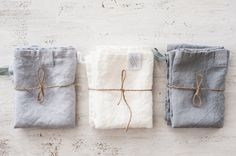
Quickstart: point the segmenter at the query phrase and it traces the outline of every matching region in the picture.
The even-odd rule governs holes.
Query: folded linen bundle
[[[153,54],[149,48],[121,47],[110,46],[108,47],[97,47],[96,52],[89,55],[86,59],[89,93],[89,121],[91,126],[100,129],[124,128],[128,129],[129,127],[134,128],[152,128],[152,94],[153,72]]]
[[[217,47],[201,46],[181,44],[182,45],[169,45],[167,50],[168,52],[168,69],[167,73],[168,85],[166,101],[166,119],[168,123],[173,127],[223,127],[224,111],[224,99],[225,77],[227,72],[229,55],[229,51],[221,47]]]
[[[15,88],[16,92],[15,96],[16,110],[15,123],[14,127],[17,128],[40,127],[44,128],[75,127],[75,104],[76,100],[75,93],[75,85],[74,87],[77,60],[76,55],[76,51],[73,47],[47,48],[42,48],[34,46],[26,48],[17,48],[14,54],[13,75]]]

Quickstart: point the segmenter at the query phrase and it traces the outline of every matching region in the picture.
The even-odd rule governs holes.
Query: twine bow
[[[121,92],[119,100],[117,104],[117,105],[121,105],[120,104],[122,100],[123,99],[129,111],[129,119],[126,127],[125,130],[127,132],[130,126],[132,119],[132,111],[130,106],[127,101],[126,97],[125,92],[130,91],[152,91],[152,89],[126,89],[124,88],[124,84],[126,77],[126,70],[122,70],[121,73],[121,85],[120,89],[99,89],[89,88],[89,90],[100,91],[117,91]]]
[[[196,88],[195,92],[193,96],[192,102],[195,107],[200,107],[202,104],[201,95],[200,97],[201,90],[201,86],[203,79],[203,75],[201,74],[197,74],[196,77]]]
[[[125,94],[124,84],[126,77],[126,70],[122,70],[121,75],[121,87],[120,89],[121,93],[120,98],[117,104],[118,105],[121,103],[122,99],[123,99],[129,111],[129,119],[128,123],[126,127],[126,132],[127,132],[131,122],[132,116],[132,111],[126,99]]]
[[[68,87],[73,85],[78,86],[79,86],[79,84],[75,84],[75,82],[69,84],[61,85],[53,85],[47,86],[45,85],[46,79],[46,74],[44,69],[43,66],[40,66],[37,71],[38,86],[37,87],[33,87],[25,88],[26,87],[20,88],[16,87],[15,90],[22,91],[27,91],[29,92],[31,90],[38,90],[37,99],[37,100],[39,103],[43,103],[45,98],[45,89],[48,88],[64,87]]]
[[[41,66],[38,70],[38,91],[39,89],[37,99],[39,102],[40,103],[42,103],[44,100],[44,90],[45,86],[44,88],[45,80],[45,72],[43,68]]]
[[[206,90],[215,91],[217,92],[224,91],[224,89],[219,89],[205,88],[200,86],[202,86],[203,78],[204,78],[202,74],[197,74],[196,77],[195,87],[191,88],[193,87],[184,87],[173,85],[168,85],[169,88],[179,89],[186,90],[191,90],[195,91],[192,99],[192,103],[194,107],[198,107],[202,106],[201,91],[202,90]]]

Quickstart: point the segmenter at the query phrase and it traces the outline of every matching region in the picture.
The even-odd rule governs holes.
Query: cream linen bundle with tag
[[[152,128],[153,124],[153,109],[152,111],[153,104],[152,95],[153,73],[153,54],[149,48],[129,47],[118,47],[110,46],[108,47],[97,47],[96,52],[92,53],[86,57],[86,63],[88,80],[89,94],[89,119],[90,125],[98,129],[124,128],[128,131],[128,128]]]

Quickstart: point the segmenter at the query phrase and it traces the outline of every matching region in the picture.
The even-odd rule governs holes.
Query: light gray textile
[[[1,67],[0,70],[0,75],[9,75],[9,71],[8,67]]]
[[[75,106],[76,102],[75,91],[75,87],[73,84],[75,81],[76,68],[77,64],[76,51],[74,48],[70,47],[50,48],[31,47],[27,48],[19,48],[15,50],[14,57],[13,70],[14,84],[16,89],[15,94],[15,100],[16,110],[14,127],[17,128],[39,127],[46,128],[66,128],[75,126]],[[45,72],[45,86],[65,85],[72,84],[71,86],[61,87],[45,88],[45,94],[43,103],[39,103],[37,100],[38,89],[31,90],[27,91],[23,90],[17,90],[20,88],[28,88],[37,87],[39,82],[38,79],[38,69],[41,65]]]
[[[169,56],[167,60],[168,69],[167,73],[168,85],[173,85],[181,87],[196,87],[196,74],[203,74],[203,81],[201,87],[215,89],[225,89],[225,77],[227,72],[229,55],[229,51],[221,47],[213,47],[182,44],[180,45],[168,45],[167,51]],[[200,95],[202,100],[202,107],[193,107],[192,100],[195,90],[185,90],[173,88],[167,88],[166,105],[166,119],[168,123],[173,127],[222,127],[224,118],[224,92],[222,91],[202,90]]]

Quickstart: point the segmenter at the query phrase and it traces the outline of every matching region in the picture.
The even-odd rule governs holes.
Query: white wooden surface
[[[225,126],[220,129],[173,129],[166,125],[164,118],[165,72],[165,64],[156,62],[155,66],[154,97],[154,129],[130,129],[127,134],[120,130],[94,130],[88,126],[88,102],[87,83],[84,65],[79,64],[78,81],[82,86],[78,88],[77,117],[77,127],[73,129],[12,129],[14,110],[14,92],[12,84],[8,77],[0,77],[0,156],[73,156],[77,155],[88,156],[104,155],[111,156],[154,156],[158,155],[173,156],[187,156],[191,155],[200,156],[236,156],[236,106],[235,102],[236,88],[236,60],[235,56],[236,50],[236,0],[230,0],[0,0],[0,66],[6,65],[10,62],[14,48],[21,45],[41,45],[45,46],[64,45],[71,45],[75,47],[85,55],[97,45],[145,45],[154,46],[164,52],[168,43],[190,43],[212,45],[222,45],[231,50],[230,66],[227,77],[225,97],[226,95]]]

